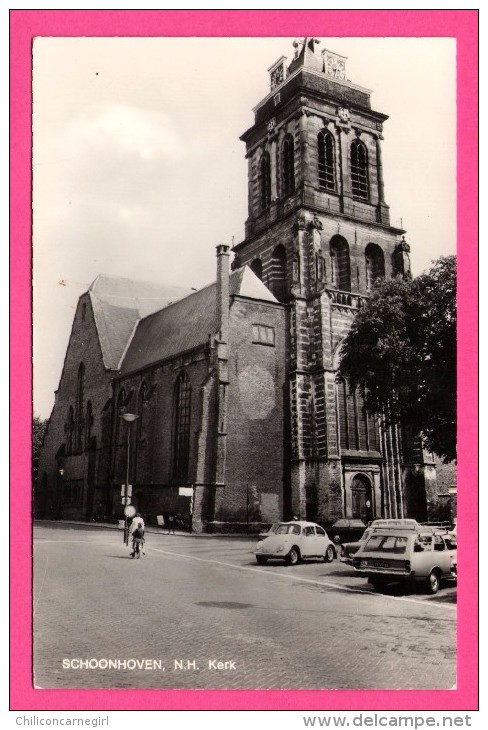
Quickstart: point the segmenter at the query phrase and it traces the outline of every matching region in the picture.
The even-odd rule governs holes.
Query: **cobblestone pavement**
[[[456,629],[455,588],[449,586],[433,597],[392,587],[387,594],[372,593],[365,581],[337,560],[330,564],[315,562],[289,567],[278,563],[257,567],[252,552],[254,540],[147,534],[146,555],[132,561],[119,531],[42,525],[34,529],[34,665],[36,686],[47,688],[252,688],[449,689],[456,683]]]

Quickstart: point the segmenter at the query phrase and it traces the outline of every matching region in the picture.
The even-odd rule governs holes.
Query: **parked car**
[[[364,531],[361,537],[356,541],[348,543],[342,543],[340,549],[340,561],[352,565],[352,560],[353,556],[366,541],[372,533],[373,529],[369,527],[364,530]]]
[[[362,535],[367,525],[360,519],[352,519],[343,518],[336,520],[330,528],[327,528],[327,535],[337,544],[346,541],[354,541],[359,539]]]
[[[257,564],[264,565],[271,559],[281,559],[293,566],[305,558],[320,558],[327,562],[331,562],[337,555],[336,549],[323,528],[314,523],[303,521],[280,522],[273,525],[272,532],[257,543],[255,553]]]
[[[356,572],[368,578],[370,583],[377,589],[391,582],[406,581],[423,583],[430,593],[437,593],[443,579],[457,577],[457,549],[446,533],[416,525],[418,526],[382,528],[374,529],[367,541],[362,544],[353,558],[353,567]]]

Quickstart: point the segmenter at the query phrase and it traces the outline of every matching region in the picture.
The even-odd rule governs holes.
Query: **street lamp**
[[[123,502],[126,508],[130,502],[131,492],[131,485],[129,485],[130,473],[130,437],[132,424],[138,417],[138,415],[125,412],[121,414],[121,418],[126,421],[128,425],[127,432],[127,448],[126,471],[126,482],[123,486]],[[126,513],[126,509],[124,509],[124,543],[128,546],[128,518]]]

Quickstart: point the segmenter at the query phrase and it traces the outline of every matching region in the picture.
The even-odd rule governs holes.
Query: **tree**
[[[358,388],[364,394],[366,407],[370,413],[383,413],[387,423],[400,423],[421,434],[425,446],[447,462],[456,458],[456,258],[452,256],[438,259],[429,271],[412,280],[398,277],[381,283],[375,288],[366,305],[360,311],[342,345],[340,374],[347,379],[352,388]]]
[[[33,432],[32,442],[33,456],[33,475],[35,480],[37,476],[37,469],[40,450],[46,430],[48,421],[40,418],[39,416],[34,415],[32,424]]]

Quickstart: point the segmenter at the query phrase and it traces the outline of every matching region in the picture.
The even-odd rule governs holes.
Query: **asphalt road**
[[[393,586],[379,595],[339,560],[329,564],[317,561],[290,567],[277,563],[258,566],[251,551],[255,542],[246,538],[147,534],[146,555],[132,561],[119,531],[107,529],[44,524],[34,529],[34,664],[35,686],[45,688],[248,688],[451,689],[456,682],[456,587],[443,588],[435,597]]]

